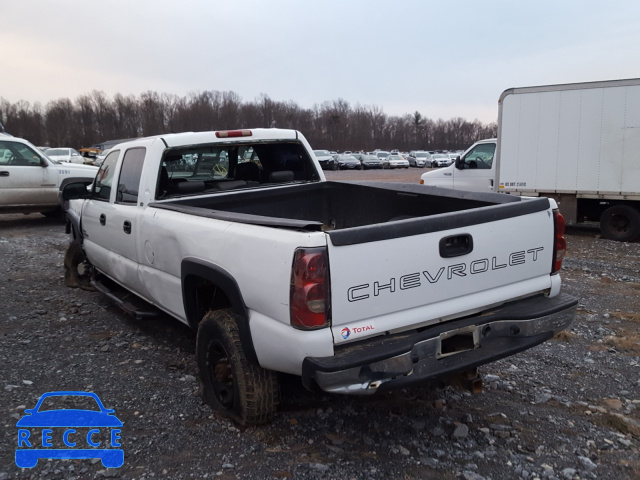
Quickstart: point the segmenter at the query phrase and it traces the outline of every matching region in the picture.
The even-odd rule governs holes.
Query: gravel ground
[[[569,252],[563,267],[564,290],[580,299],[578,314],[570,330],[541,346],[482,368],[486,390],[474,396],[449,387],[438,392],[428,388],[404,390],[367,398],[310,394],[291,378],[283,378],[282,404],[273,424],[243,430],[211,411],[198,395],[194,354],[195,334],[170,317],[141,323],[123,314],[99,294],[63,286],[63,260],[68,238],[59,222],[36,215],[6,215],[0,217],[0,407],[3,431],[0,452],[0,480],[11,478],[277,478],[391,479],[395,478],[456,479],[527,479],[640,478],[640,244],[617,243],[599,238],[596,228],[571,229],[567,235]],[[18,437],[15,424],[26,408],[32,408],[42,393],[59,390],[93,391],[125,423],[121,433],[126,462],[120,469],[106,469],[96,460],[43,460],[33,469],[17,469],[13,459]],[[407,171],[327,172],[328,179],[366,179],[416,182],[420,176],[416,168]]]

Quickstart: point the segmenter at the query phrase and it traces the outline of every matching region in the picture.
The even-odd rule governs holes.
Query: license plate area
[[[468,351],[475,349],[480,347],[479,338],[479,328],[475,326],[471,326],[439,334],[436,354],[436,358],[440,359]]]

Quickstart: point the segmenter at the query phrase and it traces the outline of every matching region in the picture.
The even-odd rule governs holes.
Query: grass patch
[[[636,355],[640,355],[640,334],[636,332],[631,332],[622,330],[617,336],[609,336],[604,339],[602,343],[613,347],[620,352]]]

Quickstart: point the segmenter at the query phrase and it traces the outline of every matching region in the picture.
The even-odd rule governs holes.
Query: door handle
[[[106,223],[106,216],[103,212],[103,214],[101,214],[99,219],[100,223],[100,224],[104,226]]]
[[[127,234],[131,234],[131,229],[132,225],[130,221],[126,220],[128,221],[124,221],[123,228],[124,232]]]
[[[451,258],[468,254],[473,251],[473,237],[469,234],[464,234],[460,235],[455,235],[442,238],[439,243],[439,252],[441,257],[446,258]]]
[[[10,172],[8,171],[0,171],[0,176],[2,176],[6,177],[10,176]]]

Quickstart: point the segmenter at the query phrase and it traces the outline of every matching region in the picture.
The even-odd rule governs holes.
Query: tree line
[[[402,116],[386,115],[381,107],[353,105],[342,99],[317,104],[309,109],[302,108],[292,101],[275,101],[264,93],[252,101],[245,102],[233,91],[205,91],[182,96],[147,91],[138,96],[117,94],[109,99],[104,92],[94,91],[74,99],[60,99],[47,103],[45,107],[38,103],[32,104],[23,100],[12,103],[0,97],[0,120],[7,132],[42,146],[83,148],[106,141],[188,131],[204,131],[266,127],[289,128],[301,131],[314,148],[340,151],[349,150],[397,149],[406,151],[416,149],[433,150],[437,149],[452,150],[464,149],[479,139],[495,137],[497,133],[497,123],[484,124],[477,120],[471,122],[459,117],[446,120],[433,120],[416,111]]]

